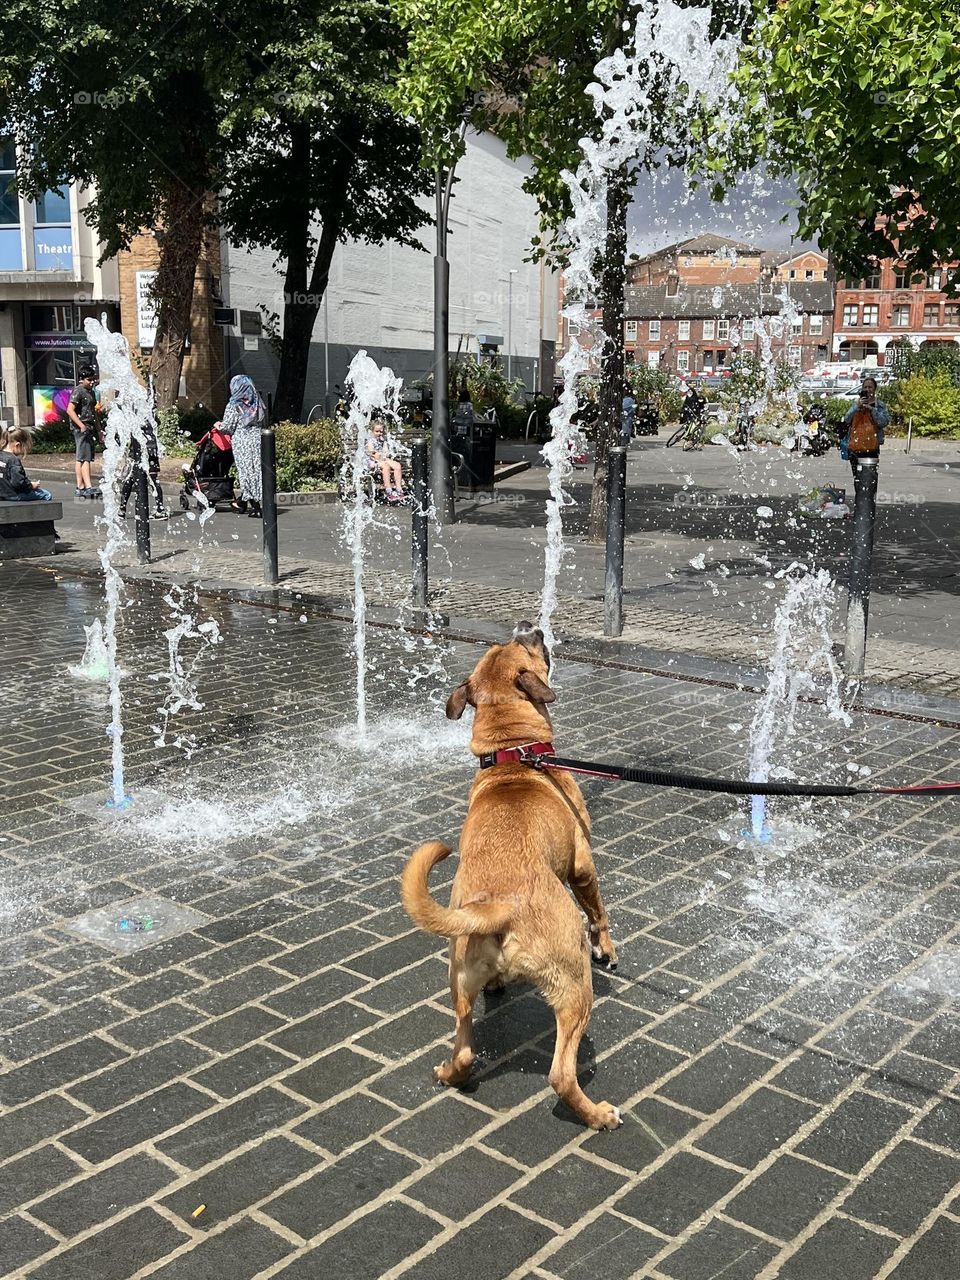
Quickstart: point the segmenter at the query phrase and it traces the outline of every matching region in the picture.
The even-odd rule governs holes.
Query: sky
[[[789,246],[797,227],[796,213],[789,203],[796,198],[792,185],[768,178],[761,170],[746,176],[740,187],[731,192],[725,202],[717,204],[703,191],[689,195],[683,171],[674,169],[660,172],[638,184],[628,220],[628,252],[643,255],[692,236],[710,232],[742,240],[762,248],[783,248]]]

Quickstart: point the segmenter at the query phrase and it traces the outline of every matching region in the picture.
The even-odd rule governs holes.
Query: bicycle
[[[699,417],[682,424],[666,441],[666,447],[669,448],[684,440],[684,448],[701,449],[704,443],[704,420]]]

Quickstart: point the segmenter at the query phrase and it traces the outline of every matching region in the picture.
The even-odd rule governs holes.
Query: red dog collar
[[[497,764],[509,762],[518,762],[537,766],[540,757],[555,754],[553,744],[542,742],[537,742],[524,745],[516,748],[504,749],[489,753],[480,754],[479,763],[481,769],[490,767]]]

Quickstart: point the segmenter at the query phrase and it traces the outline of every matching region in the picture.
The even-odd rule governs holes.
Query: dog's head
[[[472,747],[481,752],[508,745],[513,741],[522,742],[548,739],[553,730],[546,705],[555,701],[556,694],[549,684],[551,660],[542,631],[526,621],[517,624],[510,642],[492,646],[477,664],[470,676],[453,690],[445,707],[448,719],[460,719],[468,703],[476,709]]]

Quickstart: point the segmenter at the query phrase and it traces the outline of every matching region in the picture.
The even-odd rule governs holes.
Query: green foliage
[[[52,453],[73,452],[75,448],[75,441],[67,418],[62,415],[54,422],[46,423],[41,427],[35,430],[32,437],[31,448],[31,453]]]
[[[198,405],[190,409],[179,411],[179,426],[180,432],[187,435],[192,441],[198,441],[213,425],[216,420],[215,414],[206,406]]]
[[[912,418],[914,433],[923,436],[940,436],[960,438],[960,389],[954,383],[947,368],[941,368],[928,373],[918,373],[896,383],[889,397],[890,406],[905,426]]]
[[[875,261],[894,255],[920,269],[960,257],[960,151],[955,144],[960,128],[960,7],[917,0],[781,0],[775,5],[762,5],[756,29],[746,45],[737,76],[744,101],[732,143],[733,167],[745,168],[765,156],[775,172],[799,178],[799,237],[814,238],[833,255],[839,273],[855,278],[867,274]],[[716,148],[706,166],[722,170],[725,159]]]
[[[192,456],[193,451],[191,445],[189,432],[186,432],[182,426],[182,412],[175,406],[158,409],[156,413],[156,434],[165,456],[178,457]]]
[[[905,344],[897,344],[887,350],[893,352],[892,366],[897,379],[907,379],[916,374],[925,374],[929,376],[942,370],[946,372],[953,386],[960,387],[960,350],[952,343],[917,349]]]
[[[654,368],[641,364],[634,363],[626,366],[625,373],[626,385],[639,404],[648,399],[655,405],[662,423],[676,421],[679,416],[682,399],[677,379],[664,369]]]
[[[319,420],[306,424],[282,422],[275,426],[277,453],[277,487],[279,492],[302,492],[331,487],[335,482],[343,460],[343,441],[339,426],[331,420]]]

